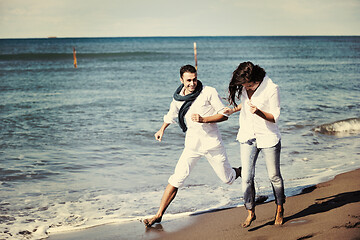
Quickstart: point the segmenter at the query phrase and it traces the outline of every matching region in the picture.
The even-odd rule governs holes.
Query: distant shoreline
[[[197,39],[206,38],[313,38],[334,37],[360,37],[360,35],[260,35],[238,36],[228,36],[224,35],[226,36],[121,36],[115,37],[117,36],[103,37],[64,37],[52,36],[46,37],[16,38],[8,37],[10,38],[0,38],[0,40],[23,40],[30,39],[28,40],[41,39],[113,39],[122,38],[126,39],[131,38],[199,38]]]

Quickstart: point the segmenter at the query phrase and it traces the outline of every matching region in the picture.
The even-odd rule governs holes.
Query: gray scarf
[[[184,85],[182,84],[178,87],[173,96],[174,99],[178,101],[185,101],[183,105],[181,107],[179,111],[178,117],[178,121],[181,128],[182,128],[183,132],[185,132],[187,131],[187,127],[184,120],[185,115],[189,109],[193,101],[198,97],[201,92],[203,88],[202,84],[198,79],[197,81],[197,85],[194,92],[191,93],[184,96],[180,95],[181,90],[183,89]]]

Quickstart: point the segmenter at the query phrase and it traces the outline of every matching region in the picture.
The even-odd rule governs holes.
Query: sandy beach
[[[51,235],[49,240],[72,239],[360,239],[360,168],[353,171],[336,176],[333,180],[304,189],[302,194],[286,198],[284,224],[280,226],[274,226],[273,221],[275,213],[275,207],[274,202],[269,202],[257,206],[256,210],[257,218],[249,228],[242,228],[241,224],[246,216],[246,210],[242,207],[233,208],[200,214],[177,219],[168,219],[164,216],[162,224],[158,224],[146,229],[140,221],[126,224],[111,224],[80,231]]]

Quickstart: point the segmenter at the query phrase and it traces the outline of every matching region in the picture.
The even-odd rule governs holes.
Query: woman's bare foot
[[[283,220],[284,212],[283,206],[279,205],[277,206],[277,210],[275,218],[275,225],[281,225],[283,224]]]
[[[144,223],[146,227],[150,227],[154,224],[156,223],[160,223],[162,219],[162,217],[159,217],[155,216],[153,217],[148,219],[144,219],[143,222]]]
[[[252,211],[248,210],[249,214],[247,218],[242,225],[245,228],[249,227],[254,220],[256,220],[256,218],[255,211]]]

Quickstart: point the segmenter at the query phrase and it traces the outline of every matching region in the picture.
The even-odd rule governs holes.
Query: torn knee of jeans
[[[282,179],[278,176],[274,176],[269,178],[271,182],[280,182],[281,180]]]

